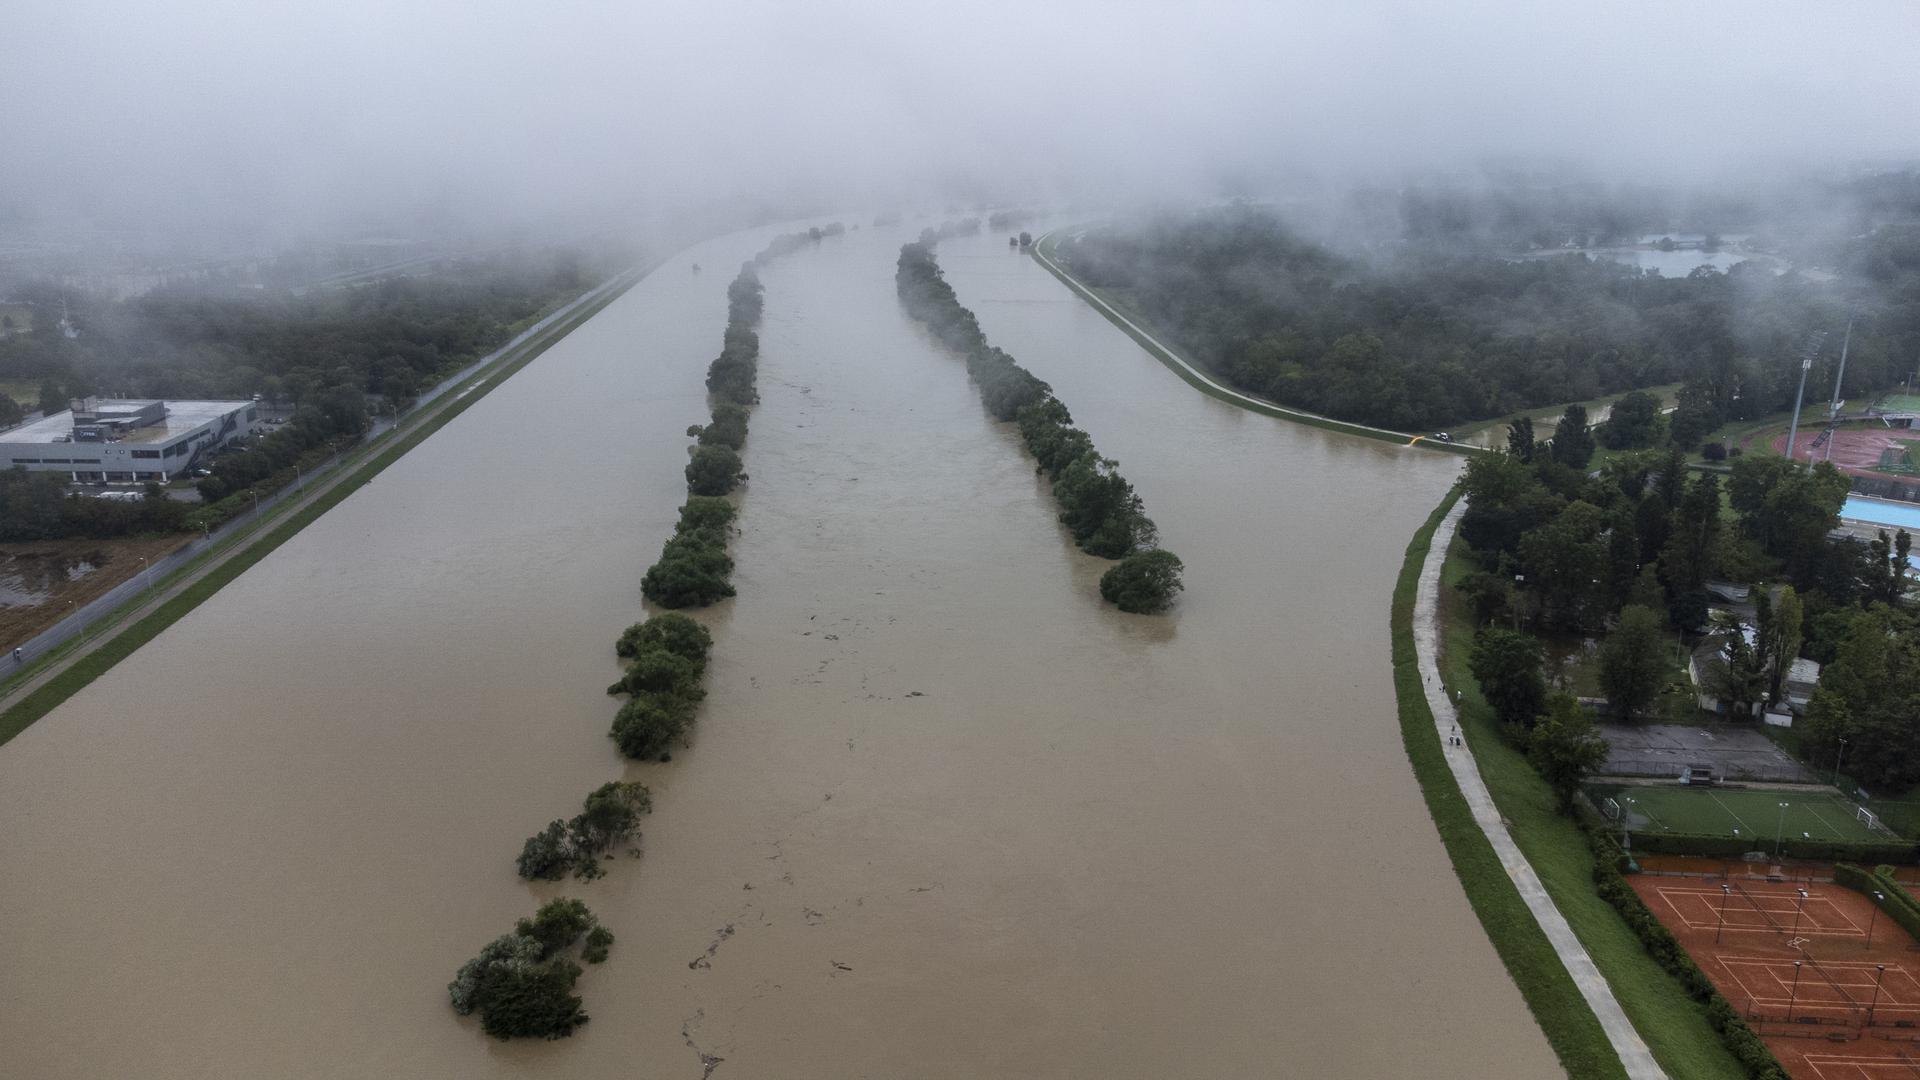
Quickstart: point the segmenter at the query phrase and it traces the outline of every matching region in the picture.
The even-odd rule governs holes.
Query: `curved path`
[[[1446,758],[1463,797],[1514,883],[1601,1024],[1629,1076],[1637,1080],[1666,1080],[1666,1075],[1624,1013],[1605,980],[1506,829],[1469,748],[1464,753],[1449,753]],[[1412,632],[1423,686],[1438,734],[1444,745],[1459,726],[1453,703],[1448,698],[1437,665],[1438,625],[1437,605],[1442,568],[1458,522],[1467,508],[1461,499],[1436,527],[1419,579]]]
[[[1424,442],[1437,449],[1454,449],[1456,445],[1432,441],[1423,436],[1341,420],[1293,408],[1231,389],[1210,377],[1096,294],[1092,289],[1074,277],[1044,252],[1043,246],[1059,230],[1051,230],[1034,242],[1030,249],[1035,259],[1068,286],[1180,374],[1185,380],[1226,401],[1264,413],[1345,432],[1412,445]],[[1475,450],[1484,448],[1460,444],[1462,449]]]

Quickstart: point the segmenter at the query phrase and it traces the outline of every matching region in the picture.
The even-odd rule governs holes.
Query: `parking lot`
[[[1634,725],[1600,724],[1597,730],[1609,743],[1609,756],[1601,771],[1604,775],[1677,779],[1687,766],[1709,766],[1717,779],[1797,783],[1819,783],[1821,779],[1785,753],[1761,732],[1747,725]]]

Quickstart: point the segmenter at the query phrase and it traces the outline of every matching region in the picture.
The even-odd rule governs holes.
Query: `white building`
[[[207,453],[252,431],[257,416],[253,401],[168,401],[89,398],[72,402],[73,408],[0,433],[0,467],[64,473],[76,482],[111,482],[164,481],[196,466]]]

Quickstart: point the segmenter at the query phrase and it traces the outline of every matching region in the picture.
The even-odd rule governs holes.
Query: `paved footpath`
[[[1629,1075],[1633,1080],[1668,1080],[1625,1014],[1608,985],[1509,834],[1480,775],[1470,749],[1450,745],[1449,738],[1458,728],[1458,717],[1437,669],[1438,601],[1442,565],[1466,503],[1461,498],[1436,528],[1418,583],[1413,629],[1419,670],[1427,700],[1451,770],[1475,818],[1519,892],[1595,1014]]]

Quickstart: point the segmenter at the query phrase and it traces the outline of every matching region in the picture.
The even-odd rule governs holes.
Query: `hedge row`
[[[1915,844],[1904,841],[1871,842],[1833,841],[1786,838],[1780,844],[1781,856],[1818,861],[1851,861],[1867,863],[1888,861],[1909,862],[1914,858]],[[1757,841],[1750,837],[1734,837],[1718,834],[1656,833],[1633,833],[1633,844],[1636,850],[1654,854],[1680,854],[1738,858],[1753,850]],[[1774,845],[1762,843],[1760,848],[1767,849]]]
[[[1871,874],[1857,866],[1839,862],[1834,869],[1836,882],[1874,899],[1878,907],[1912,936],[1920,941],[1920,902],[1905,887],[1893,877],[1893,866],[1881,865]]]
[[[670,743],[684,736],[704,695],[703,681],[712,642],[707,629],[687,616],[672,612],[658,615],[625,630],[616,644],[616,654],[627,661],[621,678],[608,688],[609,695],[627,695],[630,699],[618,710],[609,733],[625,756],[639,760],[667,760]]]
[[[1751,1080],[1790,1080],[1789,1074],[1757,1035],[1719,991],[1675,937],[1662,925],[1621,873],[1627,858],[1609,827],[1592,819],[1580,822],[1594,857],[1593,880],[1598,894],[1616,910],[1654,960],[1681,984],[1687,995],[1705,1007],[1707,1019]]]
[[[838,224],[777,237],[740,270],[728,287],[728,318],[720,354],[709,366],[705,383],[713,402],[709,422],[686,430],[695,441],[685,472],[689,493],[673,532],[655,563],[644,573],[640,589],[647,600],[666,608],[702,607],[736,594],[730,580],[734,564],[726,548],[736,507],[724,497],[745,477],[739,456],[747,438],[750,407],[757,402],[758,324],[764,311],[763,288],[755,268],[778,256],[845,230]],[[616,645],[616,653],[628,662],[622,677],[608,692],[630,696],[615,716],[610,735],[629,758],[667,760],[669,744],[685,735],[705,694],[702,685],[711,639],[704,627],[682,615],[662,614],[627,629]]]
[[[714,401],[709,423],[688,427],[687,434],[695,439],[685,471],[690,496],[673,536],[664,545],[659,559],[642,575],[641,592],[651,602],[669,608],[705,606],[735,594],[730,582],[733,563],[727,552],[727,530],[734,508],[722,498],[746,478],[739,453],[746,440],[750,406],[757,401],[756,381],[759,343],[755,329],[763,312],[763,289],[755,270],[759,257],[743,266],[728,288],[729,314],[720,354],[710,365],[705,384]]]
[[[896,288],[909,313],[924,324],[944,344],[962,355],[987,409],[996,420],[1016,422],[1038,469],[1049,476],[1061,520],[1082,550],[1099,557],[1124,560],[1101,578],[1102,597],[1133,613],[1163,611],[1181,587],[1178,557],[1156,550],[1157,528],[1144,511],[1143,501],[1117,469],[1117,461],[1100,456],[1087,433],[1072,426],[1072,415],[1046,384],[986,340],[975,316],[963,306],[942,274],[931,246],[932,234],[924,234],[921,241],[902,246],[896,274]]]

